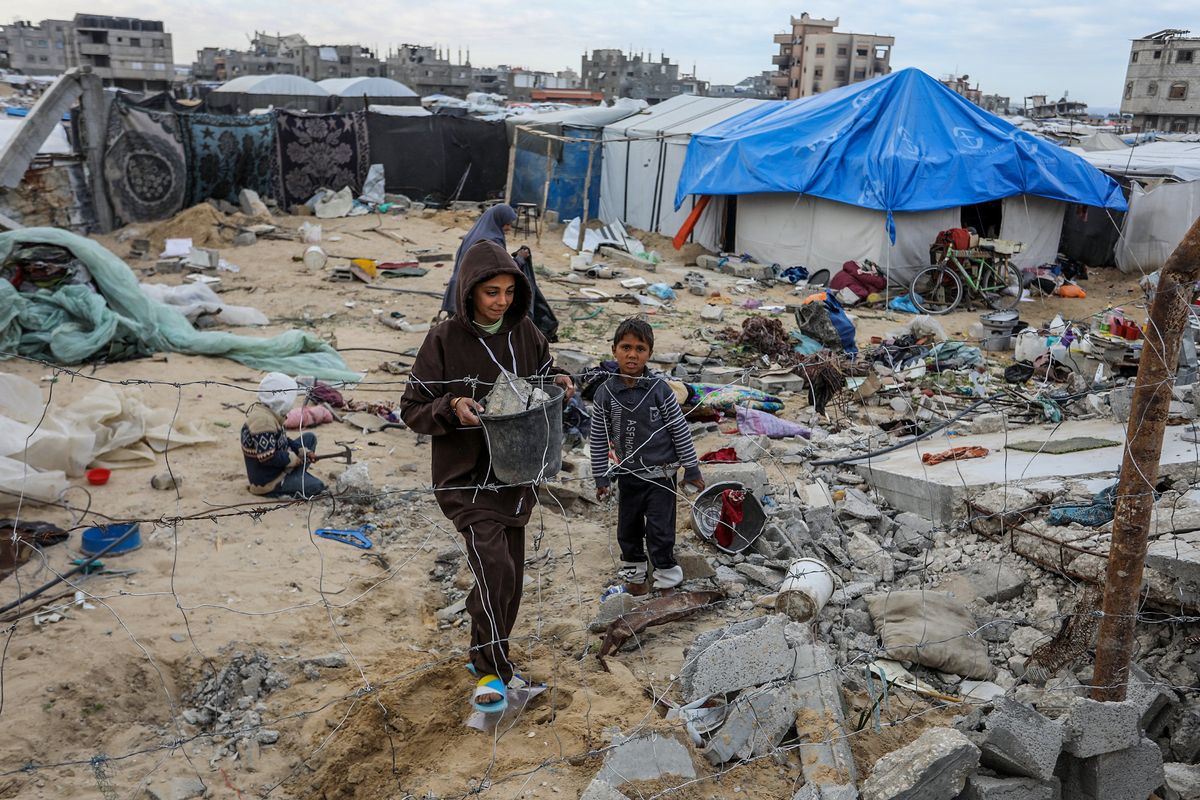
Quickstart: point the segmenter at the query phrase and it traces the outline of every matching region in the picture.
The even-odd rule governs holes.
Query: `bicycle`
[[[965,292],[981,300],[991,309],[1010,310],[1019,302],[1024,286],[1021,273],[1009,260],[1010,254],[1021,251],[1021,244],[992,240],[976,248],[957,250],[951,247],[935,247],[933,254],[934,263],[917,274],[910,284],[910,296],[914,305],[922,312],[933,315],[950,313],[962,302]],[[967,310],[974,310],[974,306],[969,304]]]

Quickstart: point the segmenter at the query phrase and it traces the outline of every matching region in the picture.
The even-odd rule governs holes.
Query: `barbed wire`
[[[100,604],[116,621],[128,639],[154,669],[170,710],[172,733],[153,742],[115,754],[43,762],[30,758],[19,767],[0,772],[0,779],[87,765],[93,769],[146,757],[163,756],[142,781],[146,780],[176,751],[181,752],[198,778],[202,770],[190,761],[189,744],[227,742],[236,737],[312,718],[336,707],[347,706],[325,735],[293,767],[262,791],[266,797],[315,768],[310,763],[333,742],[361,707],[370,701],[382,713],[381,733],[389,743],[391,770],[399,785],[402,775],[397,766],[398,748],[388,722],[391,713],[383,692],[458,662],[457,655],[435,658],[380,679],[372,680],[362,660],[339,632],[334,613],[356,605],[414,565],[420,554],[442,535],[462,554],[461,535],[425,513],[423,504],[435,498],[441,489],[430,486],[413,488],[387,488],[336,497],[328,501],[266,500],[212,506],[194,511],[181,508],[182,494],[176,488],[175,511],[136,521],[170,531],[172,556],[167,592],[92,591],[93,576],[64,577],[51,563],[49,553],[37,551],[38,566],[60,578],[74,592],[81,592],[88,601]],[[309,609],[322,609],[338,646],[358,673],[358,687],[317,704],[229,730],[184,733],[177,699],[156,660],[110,601],[127,598],[145,600],[157,597],[170,597],[181,615],[193,651],[206,663],[216,666],[195,640],[187,615],[205,608],[248,617],[266,617]],[[319,599],[276,608],[254,610],[221,603],[190,603],[180,596],[176,575],[180,559],[180,525],[245,517],[255,523],[267,515],[303,504],[306,508],[305,524],[309,541],[319,554],[317,592]],[[413,549],[400,563],[390,566],[358,593],[343,601],[332,598],[325,589],[325,554],[314,536],[313,515],[318,505],[327,503],[334,514],[338,504],[385,503],[394,498],[405,504],[405,513],[426,525],[426,535],[417,542],[402,545]],[[493,733],[490,761],[454,797],[467,797],[507,783],[533,780],[534,776],[607,755],[617,744],[568,751],[553,718],[549,728],[558,739],[559,754],[524,767],[498,772],[500,741],[513,733],[522,717],[518,715]],[[644,796],[654,798],[669,796],[687,787],[733,775],[769,757],[782,758],[810,747],[826,746],[830,741],[870,735],[872,728],[864,727],[822,740],[778,744],[770,753],[718,767],[711,772]],[[550,509],[561,519],[567,541],[566,568],[580,627],[569,635],[589,642],[587,604],[584,599],[586,579],[577,569],[572,521],[576,519],[554,494],[553,483],[547,485],[556,508]],[[126,386],[166,386],[177,390],[177,400],[170,430],[178,417],[184,387],[203,386],[255,392],[257,388],[224,381],[169,382],[136,378],[113,380],[38,362],[70,377]],[[674,677],[655,686],[654,681],[643,687],[652,701],[625,735],[628,740],[643,741],[661,730],[655,711],[678,687],[679,678]],[[969,639],[973,640],[987,628],[1001,622],[1024,624],[1042,631],[1073,618],[1074,613],[1062,612],[1038,617],[1002,615],[982,622],[966,633],[917,646],[928,647]],[[543,596],[539,582],[533,624],[536,634],[510,638],[509,642],[532,648],[539,645],[551,650],[572,643],[561,634],[542,633],[549,598]],[[797,679],[831,675],[846,680],[878,658],[888,657],[888,649],[881,645],[858,652],[842,664]],[[588,671],[581,668],[591,649],[584,646],[580,655],[553,657],[554,674],[562,674],[563,664],[575,663],[587,704],[586,739],[595,740],[591,728],[593,692],[588,683]],[[1141,624],[1159,626],[1189,625],[1200,621],[1200,616],[1145,609],[1133,617]],[[35,610],[18,614],[5,631],[5,646],[0,652],[0,716],[4,710],[5,673],[9,647],[19,626],[32,620]],[[758,608],[743,610],[741,597],[730,597],[713,605],[709,610],[735,622],[758,617]],[[783,480],[782,488],[790,495],[794,472],[769,448],[758,448],[759,459]],[[849,568],[868,568],[876,557],[900,552],[881,535],[878,550],[847,556]],[[919,589],[936,588],[935,554],[926,550],[916,567]],[[84,518],[121,519],[64,502],[48,504],[81,516],[67,529],[70,533],[84,528]],[[888,725],[904,725],[949,706],[931,702],[928,708],[911,709]],[[630,641],[641,664],[654,665],[656,657],[646,649],[650,641],[639,636]],[[969,530],[963,523],[934,525],[930,537]],[[1187,695],[1197,692],[1196,686],[1158,683],[1154,686]],[[1006,508],[991,514],[977,515],[972,521],[994,519],[1004,523],[1011,511]],[[586,476],[566,476],[554,484],[586,486]],[[515,484],[483,484],[469,488],[484,490],[515,488]],[[537,507],[543,534],[546,524],[544,500],[538,495]],[[1019,510],[1031,514],[1054,505],[1047,501]],[[958,462],[954,463],[963,489],[973,491]],[[695,506],[692,499],[675,489],[676,496],[688,510]],[[689,652],[679,671],[680,675],[700,654]],[[540,558],[541,536],[533,538],[533,560]],[[54,380],[41,417],[45,420],[53,400]],[[846,535],[845,521],[835,516],[833,520],[841,534]],[[170,446],[165,455],[168,471],[174,477]],[[855,459],[870,466],[872,459],[869,453]],[[612,516],[610,503],[601,508],[601,515]],[[539,574],[551,563],[548,557],[538,565]],[[404,381],[385,381],[380,386],[405,385]],[[737,378],[742,379],[756,371],[747,367]],[[28,499],[21,496],[18,505],[18,522],[23,503]],[[962,703],[968,707],[977,701],[966,697]],[[1007,447],[1003,476],[1008,477]],[[611,561],[611,524],[607,524]],[[1060,426],[1053,427],[1046,441],[1056,434]],[[20,569],[15,573],[20,594]],[[912,443],[919,454],[923,443]],[[930,469],[921,465],[927,479]],[[837,472],[831,466],[826,474]]]

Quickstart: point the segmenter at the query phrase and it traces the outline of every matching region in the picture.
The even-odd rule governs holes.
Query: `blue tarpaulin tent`
[[[951,208],[1024,195],[1118,210],[1128,207],[1117,183],[1073,153],[1038,139],[998,117],[979,108],[919,70],[909,68],[887,76],[791,102],[758,106],[692,137],[674,201],[679,208],[690,194],[741,195],[760,193],[798,193],[886,213],[889,235],[895,240],[893,212],[917,212]]]

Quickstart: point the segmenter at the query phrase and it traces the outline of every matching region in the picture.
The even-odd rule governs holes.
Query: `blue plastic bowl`
[[[86,555],[90,556],[101,552],[107,547],[130,531],[134,532],[116,547],[109,551],[106,556],[120,555],[137,549],[142,545],[138,523],[121,523],[89,528],[82,533],[81,551]]]

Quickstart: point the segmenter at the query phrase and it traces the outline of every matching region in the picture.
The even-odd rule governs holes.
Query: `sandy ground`
[[[92,509],[116,518],[187,521],[144,525],[142,549],[107,561],[110,567],[135,573],[73,579],[95,608],[67,607],[57,623],[36,625],[28,614],[3,635],[0,798],[142,797],[144,787],[200,776],[213,797],[461,797],[478,789],[486,797],[576,797],[598,768],[613,731],[658,730],[686,738],[651,699],[669,691],[684,650],[698,631],[759,613],[732,605],[653,630],[602,670],[594,655],[597,638],[585,631],[603,589],[614,580],[615,508],[569,499],[565,515],[555,502],[541,507],[529,525],[529,579],[514,651],[530,673],[553,687],[495,736],[465,728],[471,680],[463,668],[466,629],[440,624],[434,614],[470,583],[464,565],[438,566],[439,555],[452,562],[461,542],[429,494],[428,446],[407,430],[365,435],[338,424],[315,429],[323,445],[348,440],[382,493],[373,508],[336,507],[324,502],[225,515],[218,508],[257,501],[247,493],[237,438],[242,413],[261,374],[231,361],[171,355],[57,375],[49,414],[94,389],[93,380],[143,379],[167,384],[132,388],[150,402],[208,426],[218,443],[172,451],[156,465],[116,471],[107,486],[90,488]],[[371,374],[350,397],[399,399],[403,378],[377,368],[419,346],[423,334],[389,330],[376,316],[399,310],[416,323],[432,318],[439,302],[432,297],[324,281],[324,273],[295,262],[305,247],[295,242],[263,240],[250,247],[222,249],[241,272],[222,276],[227,300],[260,308],[274,323],[265,333],[303,326],[337,344],[351,366]],[[265,652],[291,684],[263,697],[262,726],[279,732],[279,741],[228,759],[204,730],[181,721],[187,699],[205,670],[219,669],[236,652]],[[440,213],[430,219],[385,218],[383,226],[413,243],[403,245],[372,231],[374,216],[324,222],[325,248],[339,255],[403,261],[414,248],[453,253],[472,216]],[[716,773],[697,756],[699,779],[671,793],[672,798],[790,797],[800,779],[795,752]],[[1047,300],[1021,306],[1024,319],[1036,324],[1061,312],[1077,319],[1116,303],[1132,314],[1137,287],[1114,270],[1094,271],[1086,300]],[[946,716],[905,695],[888,714],[910,720],[897,727],[854,734],[860,770]],[[593,319],[571,320],[591,308],[559,306],[563,344],[598,356],[608,352],[607,336],[632,307],[610,302]],[[659,352],[702,347],[701,299],[682,293],[674,311],[655,315]],[[78,533],[0,584],[0,605],[47,580],[78,555]],[[375,547],[367,553],[310,534],[321,525],[350,526],[375,521]],[[451,271],[449,258],[423,277],[387,280],[388,287],[439,292]],[[550,236],[532,245],[538,265],[565,275],[568,250]],[[860,341],[905,323],[900,315],[858,312]],[[302,660],[334,652],[346,654],[348,666],[306,677]],[[10,360],[2,368],[49,388],[52,368]],[[184,479],[178,492],[152,490],[149,479],[168,463]],[[76,525],[67,511],[25,505],[20,516]],[[711,553],[686,528],[686,506],[680,506],[680,552]],[[965,332],[979,312],[944,317],[948,333]],[[645,278],[679,280],[687,268],[665,265]],[[709,273],[710,283],[740,303],[731,279]],[[543,277],[544,293],[566,298],[568,286]],[[754,295],[775,303],[789,302],[789,287]],[[701,453],[719,444],[718,433],[697,440]],[[671,782],[626,790],[649,797]],[[123,257],[129,247],[110,236],[101,240]],[[731,307],[724,323],[736,326],[747,312]],[[851,720],[857,719],[864,699],[850,696]],[[329,479],[341,468],[322,464],[315,471]],[[296,227],[300,218],[279,218],[284,227]],[[177,284],[178,275],[149,279]],[[616,293],[611,280],[596,286]]]

